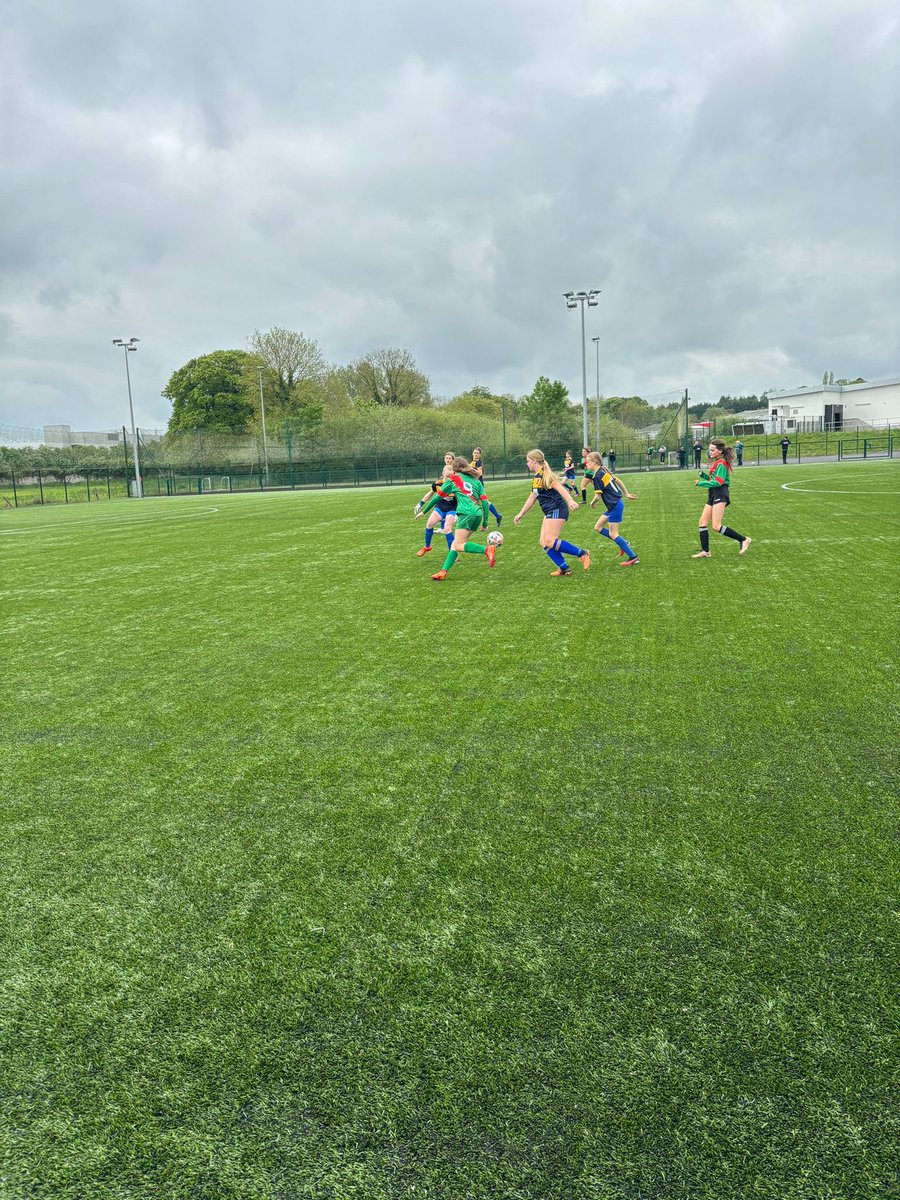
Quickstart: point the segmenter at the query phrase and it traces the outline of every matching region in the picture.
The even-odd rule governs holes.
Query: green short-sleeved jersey
[[[487,501],[481,481],[468,475],[453,474],[441,482],[440,486],[421,511],[427,512],[441,500],[445,502],[455,499],[459,526],[466,528],[471,528],[470,524],[461,525],[464,517],[477,517],[483,524],[487,525],[488,509]]]

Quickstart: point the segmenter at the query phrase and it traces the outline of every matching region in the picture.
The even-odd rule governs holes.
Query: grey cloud
[[[135,369],[139,421],[164,425],[169,409],[157,395],[171,371],[195,353],[242,344],[253,329],[286,324],[316,338],[329,359],[345,362],[375,345],[403,345],[444,395],[478,382],[522,393],[540,372],[558,376],[580,394],[580,330],[560,294],[572,286],[604,289],[590,332],[602,337],[604,391],[647,390],[687,384],[698,398],[817,379],[825,368],[873,377],[897,374],[900,346],[892,315],[898,290],[898,24],[888,0],[841,3],[735,4],[564,6],[548,2],[465,3],[440,10],[407,1],[283,5],[264,0],[253,12],[208,3],[105,6],[86,0],[69,9],[50,3],[20,6],[9,39],[11,129],[0,235],[0,301],[10,320],[1,375],[2,421],[118,422],[122,389],[108,339],[134,333],[144,339]],[[55,350],[48,377],[46,347],[51,336]]]

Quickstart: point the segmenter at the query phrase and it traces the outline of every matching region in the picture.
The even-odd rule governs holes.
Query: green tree
[[[715,406],[725,412],[733,413],[752,410],[764,406],[760,403],[760,399],[756,394],[735,396],[729,395],[721,395]]]
[[[641,428],[653,422],[653,411],[646,401],[640,396],[619,397],[611,397],[605,402],[603,407],[610,417],[633,429]]]
[[[445,411],[460,413],[467,413],[500,419],[504,403],[509,411],[509,402],[505,396],[495,396],[486,386],[476,384],[465,392],[454,397],[443,406]]]
[[[191,360],[171,375],[162,395],[173,403],[167,431],[171,433],[200,429],[212,432],[243,433],[249,429],[255,413],[255,406],[248,394],[246,381],[248,364],[253,356],[242,350],[220,350]]]
[[[265,380],[273,411],[282,417],[306,416],[308,424],[314,414],[303,409],[319,409],[317,419],[321,419],[321,389],[328,373],[328,367],[317,343],[303,334],[279,327],[274,327],[266,332],[255,331],[249,340],[250,349],[265,369]]]
[[[406,349],[389,348],[375,350],[354,361],[348,369],[347,378],[350,395],[356,404],[401,407],[430,407],[432,403],[428,378],[419,370],[411,353]]]
[[[556,442],[578,438],[578,420],[577,409],[570,404],[566,387],[558,380],[551,382],[546,376],[540,376],[536,382],[531,393],[521,401],[520,411],[531,435],[538,441],[550,439]]]

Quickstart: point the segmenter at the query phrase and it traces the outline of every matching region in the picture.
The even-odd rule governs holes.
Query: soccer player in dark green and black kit
[[[417,552],[417,557],[421,557],[430,552],[432,548],[432,539],[435,528],[439,528],[445,533],[447,548],[450,549],[453,541],[452,526],[456,516],[454,502],[447,502],[450,507],[444,507],[444,503],[438,502],[429,515],[424,532],[424,544]],[[426,503],[438,490],[442,482],[451,472],[455,455],[451,452],[444,454],[444,466],[441,474],[425,495],[414,507],[414,516],[418,516]]]
[[[445,480],[416,516],[426,514],[441,501],[445,502],[455,498],[457,517],[452,545],[441,569],[430,577],[436,581],[443,581],[461,552],[484,555],[492,569],[495,559],[495,547],[468,542],[470,533],[487,528],[489,512],[489,504],[482,485],[466,457],[454,457],[451,473]]]
[[[701,516],[699,526],[700,551],[691,557],[698,558],[710,557],[708,527],[711,519],[713,530],[740,543],[739,555],[744,555],[749,547],[751,539],[722,524],[725,509],[730,503],[729,492],[734,453],[721,437],[710,440],[708,450],[709,470],[700,472],[700,478],[695,481],[695,485],[706,490],[707,498]]]

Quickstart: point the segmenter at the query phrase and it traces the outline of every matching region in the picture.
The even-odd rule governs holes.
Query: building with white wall
[[[121,427],[117,430],[100,432],[94,431],[73,431],[69,425],[43,425],[43,444],[52,447],[67,447],[81,445],[104,447],[123,445],[123,433]],[[143,429],[138,432],[142,443],[161,440],[163,434],[159,431],[149,431]]]
[[[900,426],[900,377],[887,380],[844,385],[824,384],[770,393],[768,399],[767,433],[807,432],[862,428],[884,428],[889,425]]]
[[[75,445],[108,446],[120,444],[122,439],[121,430],[105,432],[73,431],[70,425],[44,425],[43,430],[44,444],[48,446],[61,447],[67,447]]]

